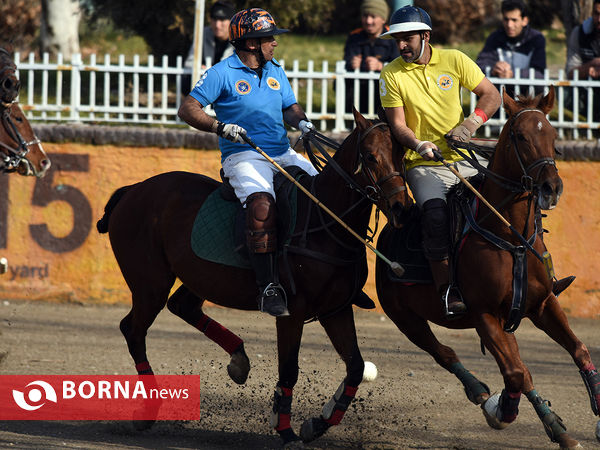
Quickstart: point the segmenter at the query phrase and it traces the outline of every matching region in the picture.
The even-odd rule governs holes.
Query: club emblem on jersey
[[[251,87],[249,83],[245,80],[240,80],[236,82],[235,87],[237,92],[242,95],[245,95],[251,92]]]
[[[269,77],[267,80],[267,83],[270,88],[274,90],[278,90],[280,89],[280,85],[278,81],[274,78],[273,77]]]
[[[453,81],[451,77],[447,74],[443,74],[438,77],[437,82],[438,87],[443,90],[446,91],[451,89],[453,85]]]

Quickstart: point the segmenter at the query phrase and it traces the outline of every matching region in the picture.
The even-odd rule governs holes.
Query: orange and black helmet
[[[290,30],[277,28],[274,20],[270,13],[260,8],[250,8],[237,12],[230,20],[229,39],[233,42],[250,38],[258,38],[272,36],[288,32]]]

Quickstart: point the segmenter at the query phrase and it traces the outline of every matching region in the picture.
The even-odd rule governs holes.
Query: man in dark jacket
[[[524,78],[529,78],[529,69],[534,69],[536,78],[543,78],[543,73],[546,68],[545,38],[542,33],[530,27],[526,4],[521,0],[504,0],[501,5],[502,19],[502,27],[490,34],[485,43],[484,47],[478,56],[476,62],[481,69],[485,72],[489,66],[491,76],[502,78],[514,78],[518,74]],[[525,85],[521,90],[521,94],[528,94],[522,90],[527,89]],[[507,86],[508,91],[512,94],[511,86]],[[541,91],[541,86],[536,89]]]
[[[569,78],[573,78],[573,72],[577,69],[580,80],[590,78],[594,80],[600,80],[600,0],[594,0],[592,8],[592,16],[584,21],[582,24],[574,28],[568,40],[566,71]],[[600,88],[593,88],[593,94],[594,104],[592,107],[594,121],[600,121]],[[580,104],[579,109],[580,113],[587,114],[587,92],[583,89],[579,89],[579,100]]]
[[[385,0],[363,0],[361,7],[361,21],[362,27],[355,30],[350,33],[345,44],[344,57],[346,64],[346,70],[351,71],[358,69],[362,72],[372,71],[377,72],[381,71],[385,63],[390,62],[400,55],[394,40],[377,39],[380,35],[387,31],[386,23],[389,15],[389,8]],[[377,113],[380,103],[379,92],[377,80],[359,80],[359,104],[354,105],[364,114],[369,113],[369,82],[373,90],[374,106],[373,113]],[[346,79],[346,111],[350,112],[354,103],[354,79]]]

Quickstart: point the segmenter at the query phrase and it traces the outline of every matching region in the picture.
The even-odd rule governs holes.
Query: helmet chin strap
[[[425,41],[423,36],[421,43],[421,50],[419,56],[414,60],[416,61],[420,60],[424,53],[425,45]]]

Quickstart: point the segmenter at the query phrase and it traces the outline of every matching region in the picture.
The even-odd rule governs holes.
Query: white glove
[[[245,143],[241,135],[246,135],[247,133],[245,129],[235,124],[226,124],[219,122],[217,126],[217,130],[216,133],[220,136],[230,141],[240,143]]]
[[[314,126],[312,122],[303,119],[302,121],[301,119],[298,125],[298,129],[304,134],[314,130]]]
[[[420,141],[417,145],[415,149],[423,159],[428,160],[434,160],[433,150],[438,150],[438,147],[430,141]]]

